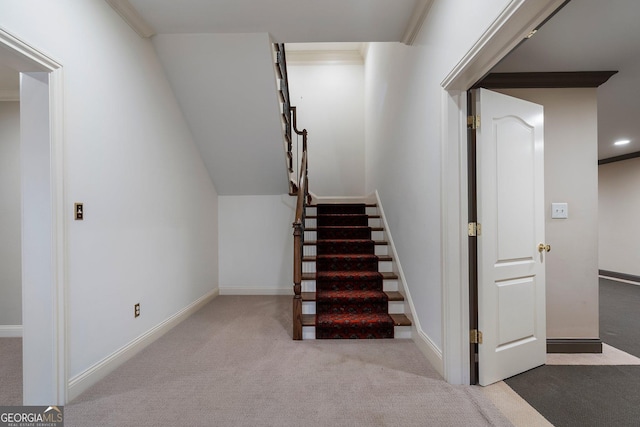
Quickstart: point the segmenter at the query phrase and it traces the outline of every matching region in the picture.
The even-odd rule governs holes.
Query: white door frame
[[[468,268],[467,201],[467,146],[466,120],[467,112],[466,91],[478,81],[532,31],[540,25],[563,4],[566,0],[548,0],[540,1],[512,0],[493,23],[443,81],[442,86],[441,190],[442,220],[441,224],[442,282],[442,324],[444,377],[451,384],[470,384]]]
[[[33,371],[28,363],[24,366],[25,404],[55,404],[62,405],[66,403],[68,381],[67,377],[66,312],[66,261],[64,191],[64,143],[63,120],[63,84],[62,65],[45,54],[0,28],[0,48],[19,58],[19,62],[30,64],[20,72],[47,72],[49,76],[49,145],[48,153],[41,153],[49,158],[50,170],[49,179],[51,218],[44,220],[48,225],[50,247],[48,251],[51,259],[50,269],[51,273],[47,281],[53,297],[50,303],[50,316],[31,323],[32,328],[47,331],[48,348],[54,348],[51,355],[52,359],[48,364],[52,369],[50,378],[42,379],[44,383],[52,384],[52,389],[32,396],[26,391],[36,389],[39,379],[29,372]],[[46,338],[42,336],[35,336],[34,332],[28,328],[23,328],[23,341]],[[25,291],[23,289],[23,318],[25,315],[24,306],[30,302],[24,300]]]

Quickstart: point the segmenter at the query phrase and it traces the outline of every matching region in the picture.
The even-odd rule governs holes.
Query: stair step
[[[400,301],[404,301],[404,296],[400,292],[396,291],[383,291],[387,296],[389,301],[392,302]],[[301,292],[302,301],[307,302],[311,302],[316,301],[316,292]]]
[[[392,261],[392,257],[387,255],[377,255],[378,261],[381,262],[387,262]],[[304,256],[302,261],[305,262],[314,262],[317,260],[317,256]],[[356,254],[347,254],[339,255],[341,254],[336,254],[334,255],[326,255],[326,257],[330,257],[351,256],[356,257],[360,255]]]
[[[395,326],[411,326],[412,324],[410,319],[406,315],[402,314],[388,314],[392,319]],[[316,318],[316,314],[302,314],[302,327],[309,326],[315,326]]]
[[[360,227],[344,226],[327,226],[323,228],[358,228]],[[317,232],[319,228],[315,227],[306,227],[303,231]],[[367,227],[370,228],[372,232],[373,231],[382,231],[385,229],[382,227]]]
[[[383,280],[397,280],[398,278],[397,274],[396,274],[392,272],[381,272],[379,273],[383,275]],[[316,274],[315,272],[313,273],[303,273],[302,276],[302,280],[316,280]]]
[[[375,203],[364,203],[365,207],[377,207],[377,204]],[[307,207],[317,208],[319,204],[319,203],[312,203],[313,204],[308,204]],[[337,205],[346,204],[359,204],[357,203],[320,203],[321,204],[333,204]]]
[[[411,320],[404,314],[389,314],[389,315],[392,319],[394,323],[394,326],[411,326],[412,324]]]
[[[360,216],[364,215],[368,216],[369,219],[380,219],[381,217],[380,215],[376,215],[356,214],[328,214],[325,216],[332,216],[330,215],[341,216]],[[317,219],[319,215],[306,215],[305,218],[310,219]]]
[[[315,314],[303,314],[302,317],[302,326],[315,326]]]
[[[303,244],[306,246],[313,246],[317,245],[317,240],[308,240],[310,241],[305,241]],[[383,240],[375,240],[374,243],[374,245],[388,245],[388,242]],[[346,240],[351,240],[349,239],[343,239]],[[341,240],[339,239],[334,239],[337,240]]]

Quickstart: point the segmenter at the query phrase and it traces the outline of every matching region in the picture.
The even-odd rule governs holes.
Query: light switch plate
[[[552,203],[552,213],[551,218],[554,219],[567,219],[568,217],[568,204],[566,203]]]
[[[77,220],[83,220],[84,211],[83,210],[83,203],[75,203],[74,206],[74,219]]]

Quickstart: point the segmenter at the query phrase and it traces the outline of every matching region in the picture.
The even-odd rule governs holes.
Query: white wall
[[[292,105],[297,107],[298,129],[306,128],[309,132],[308,143],[310,174],[310,191],[319,196],[365,196],[364,109],[364,66],[360,64],[344,64],[318,61],[306,64],[288,64],[288,75]]]
[[[640,158],[636,158],[619,162],[605,164],[598,167],[599,177],[599,210],[600,214],[599,227],[599,269],[633,275],[640,276],[640,247],[638,243],[640,236],[640,228],[637,223],[640,216],[640,198],[637,191],[640,187]]]
[[[22,325],[21,294],[21,220],[20,173],[20,102],[0,102],[0,325]]]
[[[435,0],[413,47],[390,43],[371,43],[365,66],[366,192],[378,190],[415,307],[422,331],[436,348],[442,349],[443,339],[442,333],[441,208],[441,163],[442,101],[443,91],[441,83],[444,79],[509,2],[505,0],[474,2],[459,0]]]
[[[60,62],[64,69],[65,201],[66,215],[67,297],[69,378],[77,376],[201,297],[213,292],[217,286],[217,195],[150,41],[141,39],[103,0],[66,0],[54,2],[41,0],[32,2],[3,2],[0,6],[0,26]],[[74,201],[85,204],[85,221],[72,221],[71,214]],[[133,318],[133,304],[141,302],[142,316]]]
[[[293,233],[292,224],[294,220],[296,198],[286,195],[279,196],[219,196],[219,240],[220,290],[221,294],[293,294]]]
[[[597,131],[597,97],[595,88],[579,89],[520,89],[500,90],[500,92],[536,103],[544,106],[545,122],[544,136],[545,140],[545,221],[546,243],[551,245],[552,251],[545,256],[546,272],[547,338],[599,338],[598,273],[598,200]],[[551,202],[568,202],[569,219],[551,219]]]

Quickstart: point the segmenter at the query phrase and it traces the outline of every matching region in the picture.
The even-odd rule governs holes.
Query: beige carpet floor
[[[22,377],[22,338],[0,338],[0,406],[15,406],[22,405],[22,396],[23,392]]]
[[[269,296],[251,297],[220,296],[65,407],[65,426],[358,426],[506,426],[511,424],[496,408],[478,386],[450,386],[440,378],[411,340],[295,341],[291,339],[291,298]]]

